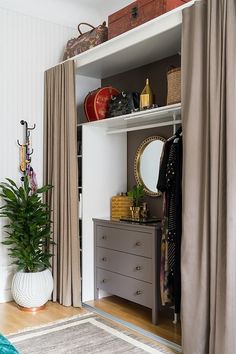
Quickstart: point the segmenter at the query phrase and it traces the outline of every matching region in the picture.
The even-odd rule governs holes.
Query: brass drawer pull
[[[142,244],[140,241],[136,242],[135,246],[136,245],[137,246],[141,246]]]
[[[142,293],[142,291],[141,290],[137,290],[136,293],[136,295],[141,295]]]
[[[102,236],[103,241],[104,240],[107,240],[107,236],[103,235],[105,236]]]
[[[104,256],[102,259],[103,262],[106,262],[107,260],[106,256],[105,258]]]
[[[136,270],[140,271],[142,268],[141,266],[136,266]]]

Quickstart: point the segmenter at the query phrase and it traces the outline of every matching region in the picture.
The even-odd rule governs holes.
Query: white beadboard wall
[[[15,12],[0,8],[0,46],[1,50],[0,59],[0,144],[1,148],[0,153],[0,181],[3,181],[7,176],[20,182],[19,163],[19,148],[16,143],[17,139],[22,140],[23,136],[23,129],[20,123],[21,119],[27,120],[30,124],[36,123],[36,128],[32,133],[32,146],[34,150],[32,157],[32,164],[37,174],[39,185],[42,183],[42,164],[43,142],[43,95],[44,71],[61,61],[65,44],[71,37],[75,36],[75,32],[72,28],[59,25]],[[4,302],[11,299],[10,290],[10,284],[12,276],[12,268],[7,252],[6,247],[0,244],[0,302]],[[4,235],[2,230],[3,220],[0,218],[0,241],[3,240]]]

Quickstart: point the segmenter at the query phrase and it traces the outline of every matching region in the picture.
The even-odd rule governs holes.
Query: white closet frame
[[[82,124],[82,301],[85,302],[94,299],[94,256],[93,233],[93,218],[101,218],[110,216],[110,200],[112,196],[127,189],[127,132],[130,131],[172,125],[175,133],[177,124],[181,123],[181,105],[177,104],[119,117]],[[130,70],[181,52],[181,38],[182,10],[186,7],[190,6],[196,1],[191,1],[132,30],[112,39],[73,58],[76,62],[77,103],[80,113],[84,99],[88,92],[101,86],[101,79]]]

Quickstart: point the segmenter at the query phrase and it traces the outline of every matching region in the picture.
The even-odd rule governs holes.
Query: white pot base
[[[19,272],[14,275],[12,283],[12,292],[13,298],[17,304],[23,308],[30,309],[35,309],[40,308],[47,303],[48,300],[50,299],[53,288],[53,279],[50,270],[47,269],[41,272],[31,273],[27,273]]]

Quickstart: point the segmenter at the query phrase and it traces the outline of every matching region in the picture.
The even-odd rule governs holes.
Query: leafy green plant
[[[47,205],[42,200],[42,194],[48,191],[52,186],[47,185],[39,189],[33,194],[29,184],[28,178],[25,178],[22,186],[18,187],[14,181],[7,178],[8,183],[0,183],[0,196],[3,198],[4,204],[0,209],[0,217],[7,217],[9,222],[4,226],[6,233],[6,239],[1,243],[8,246],[9,255],[13,260],[13,264],[17,265],[18,270],[21,270],[25,272],[38,272],[50,267],[50,259],[53,255],[48,250],[50,244],[54,244],[51,238],[51,233],[50,228],[51,224],[50,217],[50,212]]]
[[[134,185],[131,191],[128,192],[128,196],[133,198],[133,206],[137,207],[140,206],[141,201],[143,196],[144,196],[144,191],[143,186],[138,184],[139,185]]]

